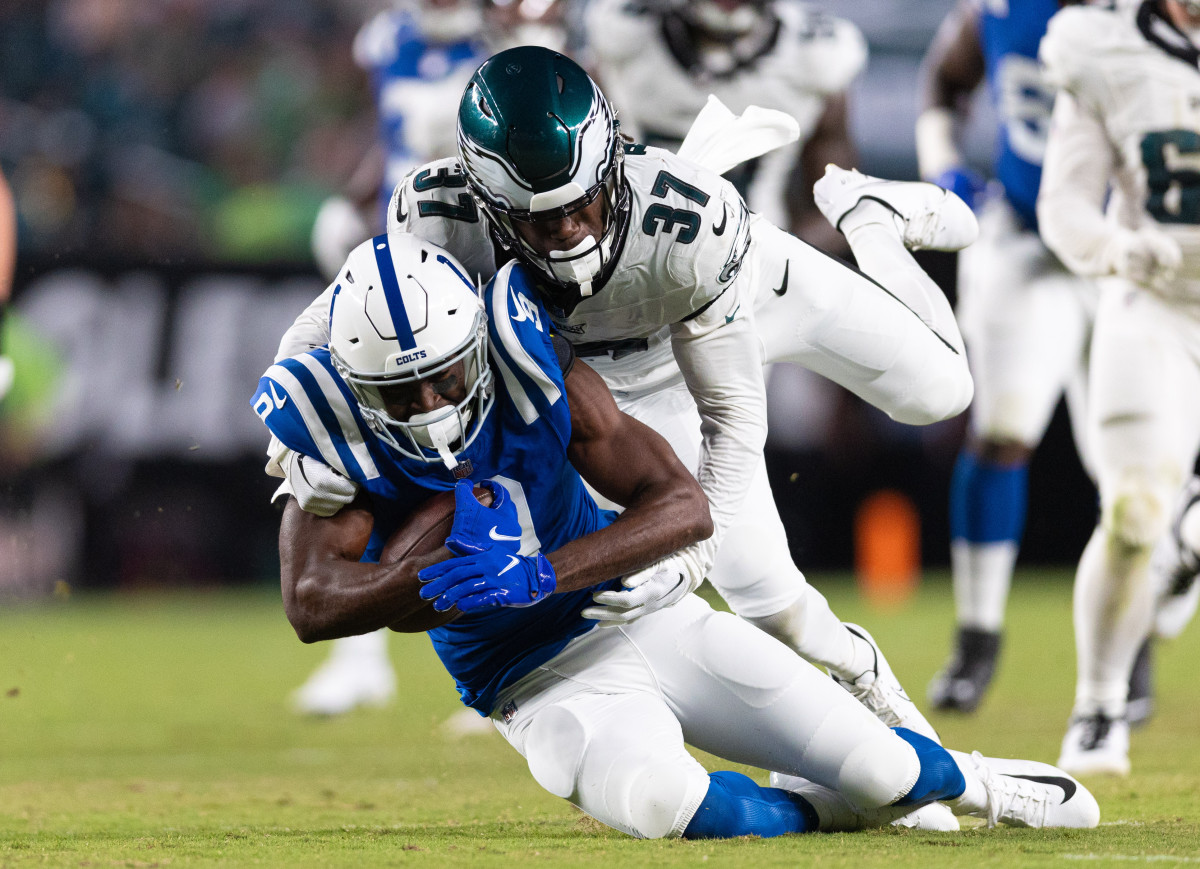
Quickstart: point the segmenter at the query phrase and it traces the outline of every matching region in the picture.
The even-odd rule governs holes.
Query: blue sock
[[[1026,517],[1028,465],[997,465],[982,462],[965,449],[959,454],[953,473],[950,490],[950,529],[952,539],[975,543],[1020,542]]]
[[[964,776],[951,755],[941,746],[932,740],[905,728],[896,727],[893,731],[915,748],[920,765],[920,775],[907,795],[896,801],[896,805],[913,805],[954,798],[961,795],[965,790],[966,785]]]
[[[755,835],[765,838],[791,833],[815,832],[818,828],[818,816],[813,806],[801,797],[781,789],[760,787],[747,776],[731,771],[710,773],[710,785],[704,799],[683,833],[687,839],[726,838]]]

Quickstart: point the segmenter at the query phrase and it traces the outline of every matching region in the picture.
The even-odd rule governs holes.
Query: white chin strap
[[[460,464],[450,449],[449,444],[465,440],[465,433],[463,427],[469,423],[470,408],[461,411],[447,414],[442,410],[412,415],[407,421],[414,438],[421,446],[436,450],[446,467],[452,470]],[[460,414],[463,422],[460,427]]]
[[[592,294],[592,282],[602,269],[602,260],[599,246],[589,234],[570,250],[549,252],[550,268],[553,275],[560,281],[576,282],[579,286],[581,295],[586,298]]]

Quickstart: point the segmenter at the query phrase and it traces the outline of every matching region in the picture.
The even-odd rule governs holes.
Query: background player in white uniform
[[[971,382],[953,315],[943,295],[902,246],[902,234],[913,245],[960,247],[975,237],[975,221],[962,202],[931,185],[899,185],[832,168],[817,188],[818,203],[847,236],[868,278],[749,213],[731,184],[714,173],[665,151],[621,143],[607,101],[578,65],[552,52],[524,47],[501,53],[479,69],[460,106],[460,145],[468,169],[449,159],[428,164],[399,187],[388,220],[451,249],[472,275],[490,275],[511,251],[535,268],[555,326],[604,377],[622,409],[664,434],[704,486],[718,531],[712,540],[686,551],[692,588],[708,575],[736,612],[829,670],[885,720],[932,733],[865,632],[845,628],[794,566],[768,484],[762,452],[766,424],[762,363],[793,360],[840,383],[904,423],[928,423],[960,412],[970,400]],[[285,336],[284,345],[300,350],[326,341],[329,294],[316,301]],[[663,605],[656,598],[626,614],[631,619]],[[539,178],[540,192],[520,189],[528,177]]]
[[[1076,7],[1063,10],[1052,20],[1039,52],[1049,80],[1058,87],[1038,206],[1041,231],[1046,243],[1077,273],[1104,276],[1092,350],[1088,435],[1101,496],[1101,519],[1081,559],[1075,586],[1075,625],[1078,674],[1072,719],[1062,746],[1061,764],[1076,771],[1126,773],[1129,769],[1125,684],[1139,644],[1151,628],[1157,588],[1148,566],[1153,546],[1169,528],[1172,505],[1194,462],[1200,442],[1200,171],[1200,72],[1197,68],[1200,8],[1174,0],[1149,0],[1116,8]]]
[[[618,411],[601,380],[551,337],[549,319],[531,292],[537,274],[523,264],[506,265],[478,298],[451,257],[409,234],[376,237],[353,251],[336,286],[329,346],[274,364],[262,378],[253,405],[275,436],[316,463],[330,461],[363,487],[359,499],[324,519],[288,503],[280,533],[283,598],[289,618],[302,638],[315,639],[393,625],[399,630],[428,630],[438,655],[457,681],[464,703],[491,717],[542,786],[618,830],[640,837],[717,838],[852,829],[908,815],[930,800],[943,800],[955,810],[1011,825],[1095,827],[1100,810],[1086,789],[1051,766],[952,753],[912,731],[888,729],[813,667],[761,632],[691,596],[630,625],[601,630],[587,618],[592,588],[611,589],[613,574],[633,570],[711,531],[704,494],[659,436]],[[390,530],[433,491],[455,490],[455,520],[444,550],[387,564],[377,563]],[[761,787],[739,772],[708,773],[685,749],[685,740],[703,750],[787,774],[790,790]],[[619,516],[600,510],[582,485],[579,471],[628,509]],[[476,484],[490,485],[497,500],[483,509],[471,492]]]
[[[1038,238],[1035,206],[1054,92],[1042,81],[1035,53],[1049,19],[1059,8],[1057,0],[960,0],[940,29],[925,58],[922,73],[923,108],[917,123],[917,151],[922,177],[958,193],[980,213],[981,239],[959,254],[958,313],[976,385],[968,440],[956,463],[950,494],[952,561],[957,630],[952,658],[929,686],[929,700],[936,708],[971,712],[978,706],[992,678],[1000,647],[1006,603],[1025,518],[1028,463],[1042,438],[1061,394],[1066,393],[1077,433],[1082,430],[1088,347],[1097,294],[1095,285],[1070,273]],[[992,186],[985,192],[983,179],[967,166],[957,144],[968,115],[971,95],[985,79],[998,119]]]
[[[800,129],[799,141],[783,146],[730,173],[751,210],[824,250],[843,252],[846,243],[815,206],[811,188],[829,163],[847,167],[858,163],[847,126],[847,89],[866,64],[867,48],[862,34],[853,24],[808,5],[787,0],[691,0],[594,0],[587,9],[587,42],[597,74],[621,121],[622,131],[644,144],[676,150],[711,93],[738,115],[752,105],[782,111],[796,119]]]

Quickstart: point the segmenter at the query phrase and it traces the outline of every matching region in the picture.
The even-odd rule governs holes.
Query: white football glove
[[[360,213],[349,200],[341,196],[331,196],[323,201],[317,213],[311,236],[311,243],[314,259],[322,276],[331,281],[337,277],[349,254],[359,244],[372,236],[372,232]]]
[[[290,451],[282,463],[286,478],[292,494],[304,511],[323,517],[332,516],[355,499],[359,489],[357,484],[315,459]]]
[[[580,612],[584,618],[597,620],[602,627],[626,624],[677,603],[701,584],[705,576],[697,559],[684,550],[626,576],[621,580],[625,590],[596,592],[592,597],[597,606],[587,607]]]
[[[1157,229],[1147,227],[1137,230],[1122,229],[1116,232],[1105,251],[1105,264],[1111,273],[1160,293],[1168,289],[1176,274],[1182,260],[1182,253],[1179,244],[1173,239]]]

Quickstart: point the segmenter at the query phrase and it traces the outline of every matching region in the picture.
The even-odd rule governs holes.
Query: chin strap
[[[412,431],[418,443],[422,446],[434,449],[439,455],[447,468],[452,471],[460,464],[450,448],[449,443],[464,439],[465,433],[459,423],[459,413],[445,415],[443,410],[421,414],[415,414],[409,418],[407,424],[413,427]],[[426,424],[423,417],[440,417]]]

